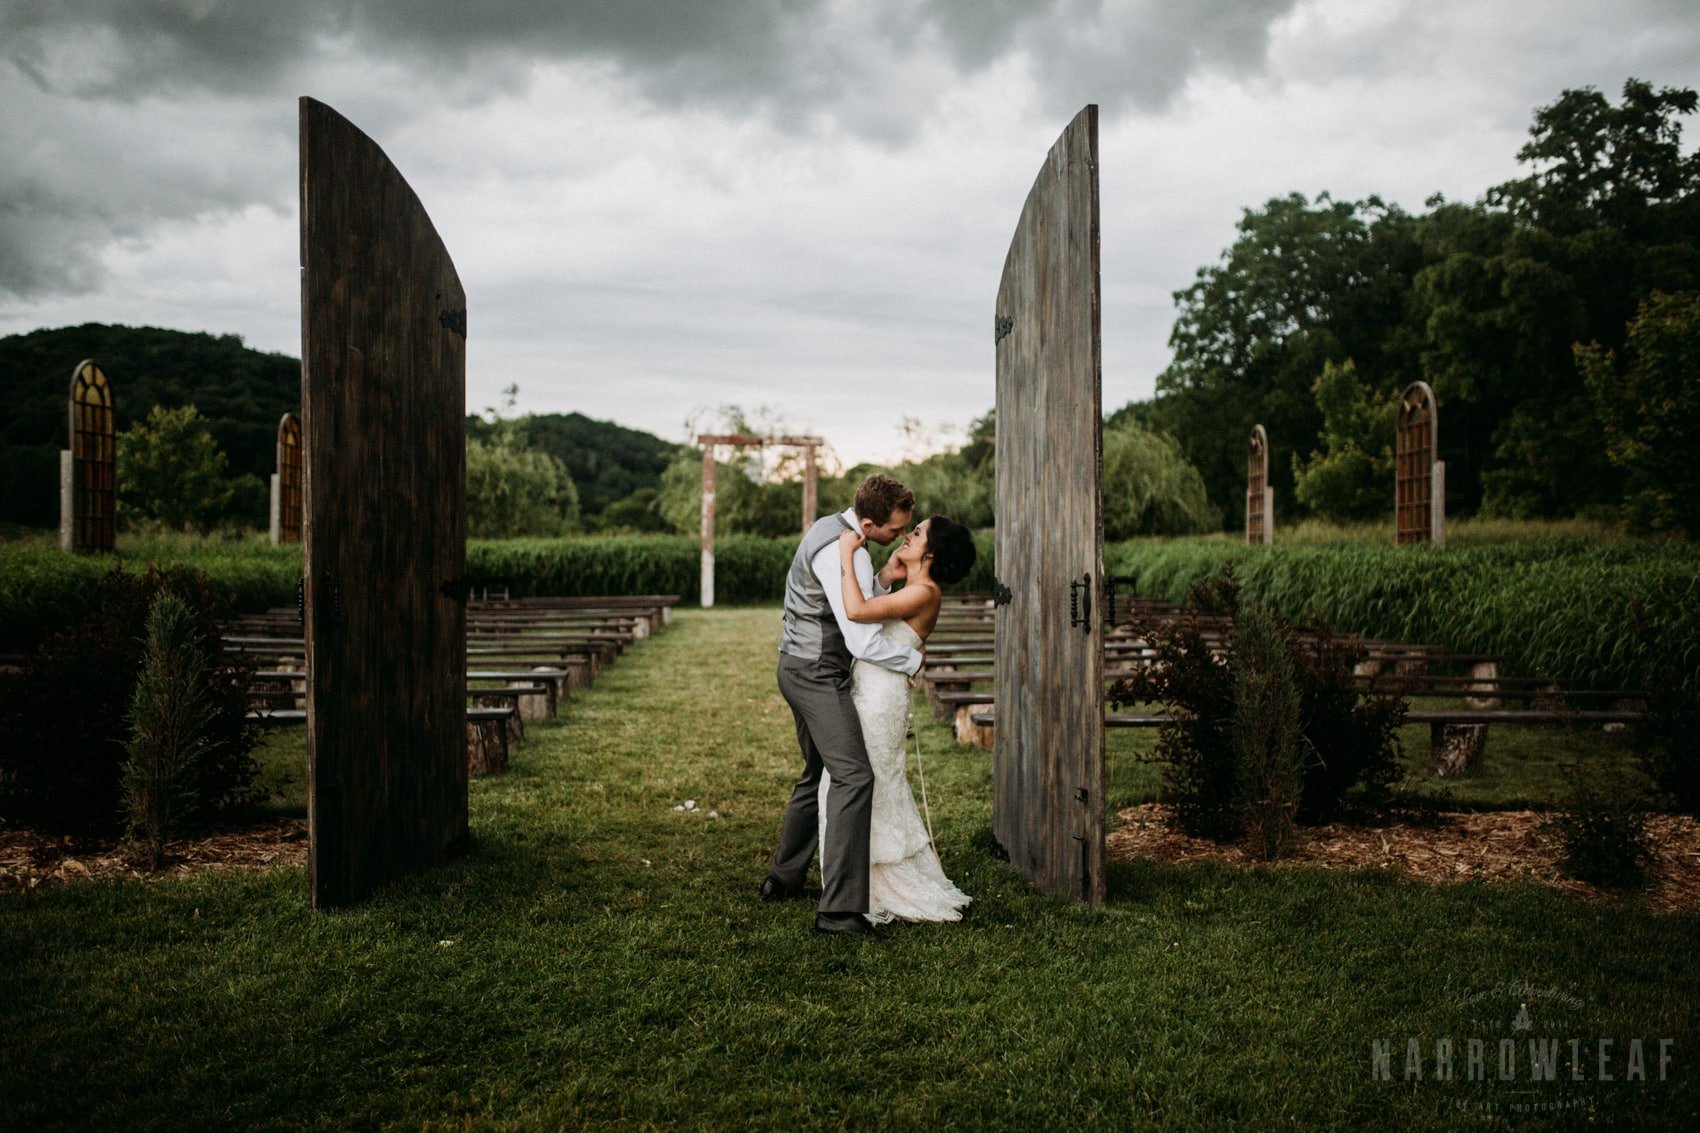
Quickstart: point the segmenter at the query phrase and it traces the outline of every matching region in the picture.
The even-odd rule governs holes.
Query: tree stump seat
[[[475,707],[467,709],[466,728],[466,743],[469,774],[476,776],[504,773],[507,769],[509,760],[509,723],[517,714],[511,706],[496,707]]]

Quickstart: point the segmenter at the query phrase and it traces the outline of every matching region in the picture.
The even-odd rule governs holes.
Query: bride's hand
[[[847,530],[840,535],[840,547],[847,547],[852,554],[857,550],[865,546],[867,542],[866,536],[860,532]]]

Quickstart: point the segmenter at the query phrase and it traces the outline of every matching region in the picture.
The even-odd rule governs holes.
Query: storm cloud
[[[906,416],[960,425],[990,406],[988,310],[1012,224],[1046,147],[1082,104],[1101,105],[1105,405],[1148,394],[1166,359],[1173,294],[1230,242],[1241,210],[1293,191],[1350,198],[1376,193],[1416,211],[1431,192],[1469,200],[1510,175],[1532,112],[1567,88],[1593,84],[1614,97],[1627,76],[1691,87],[1700,76],[1700,8],[1674,0],[1517,0],[1489,6],[1465,0],[674,0],[489,0],[476,4],[403,4],[362,0],[0,0],[0,334],[88,320],[240,333],[264,349],[298,349],[296,97],[307,93],[336,107],[381,143],[420,195],[454,255],[470,295],[469,405],[495,404],[499,388],[519,382],[522,412],[580,410],[672,436],[695,408],[771,404],[791,425],[826,430],[850,460],[874,457]]]
[[[195,0],[16,0],[0,9],[5,74],[0,74],[9,159],[0,170],[0,291],[19,297],[90,290],[98,281],[94,252],[109,241],[138,238],[160,222],[227,214],[251,205],[288,208],[289,98],[325,77],[363,70],[395,85],[379,127],[392,131],[450,106],[474,106],[528,89],[538,69],[564,62],[605,69],[650,107],[756,117],[792,133],[840,132],[898,147],[912,143],[938,101],[966,78],[1013,59],[1027,72],[1047,111],[1062,115],[1088,100],[1160,108],[1200,66],[1255,72],[1267,50],[1268,28],[1295,0],[1210,0],[1196,4],[932,0],[928,3],[780,0],[559,3],[531,0],[432,5],[316,0],[256,4]]]

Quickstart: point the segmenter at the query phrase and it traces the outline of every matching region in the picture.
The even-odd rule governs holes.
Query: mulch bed
[[[1561,876],[1557,844],[1537,830],[1547,815],[1531,811],[1444,814],[1378,826],[1331,825],[1299,828],[1293,856],[1273,865],[1256,860],[1241,843],[1220,844],[1186,835],[1172,822],[1170,806],[1150,803],[1120,811],[1116,828],[1106,838],[1106,852],[1112,860],[1146,859],[1171,864],[1211,860],[1246,867],[1390,868],[1427,883],[1530,881],[1605,900],[1631,900],[1665,912],[1700,910],[1700,822],[1682,815],[1649,815],[1648,831],[1657,856],[1645,888],[1625,896]],[[114,841],[83,842],[0,827],[0,889],[32,889],[89,877],[110,876],[157,879],[210,870],[239,870],[306,865],[307,827],[302,819],[278,819],[246,828],[169,843],[161,869],[151,872]]]
[[[78,840],[0,826],[0,889],[33,889],[90,877],[129,877],[154,880],[205,871],[261,869],[276,866],[305,866],[307,854],[307,824],[303,819],[276,819],[234,831],[216,832],[195,838],[167,843],[160,869],[151,872],[121,844],[112,840]]]
[[[1605,900],[1629,900],[1665,913],[1700,909],[1700,822],[1683,815],[1649,815],[1646,828],[1657,856],[1643,890],[1620,894],[1561,876],[1559,846],[1537,829],[1550,816],[1532,811],[1437,814],[1417,821],[1375,826],[1331,825],[1299,828],[1293,856],[1273,865],[1256,860],[1241,843],[1220,844],[1186,835],[1171,820],[1172,807],[1162,804],[1148,804],[1119,811],[1117,827],[1106,837],[1106,852],[1111,860],[1147,859],[1169,864],[1208,861],[1272,869],[1293,865],[1329,868],[1391,868],[1426,883],[1530,881]]]

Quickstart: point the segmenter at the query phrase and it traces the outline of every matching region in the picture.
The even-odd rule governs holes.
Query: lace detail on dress
[[[906,775],[907,737],[909,710],[909,678],[903,674],[857,660],[852,672],[852,697],[858,711],[875,782],[871,816],[869,920],[881,924],[896,918],[920,921],[958,920],[971,899],[950,882],[928,840],[927,831]],[[883,636],[916,648],[922,640],[906,622],[895,620],[881,624]],[[823,847],[826,808],[823,801],[820,808]],[[830,776],[822,774],[822,800],[829,787]]]

